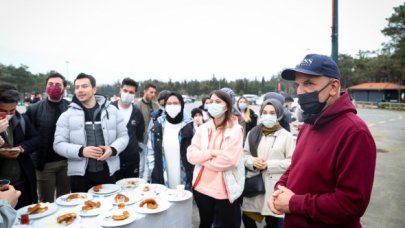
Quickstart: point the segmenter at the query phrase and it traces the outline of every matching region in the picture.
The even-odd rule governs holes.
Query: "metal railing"
[[[405,111],[405,103],[384,102],[370,102],[360,101],[356,101],[355,103],[356,107],[361,108],[376,108],[394,110],[398,110]]]
[[[378,104],[378,108],[385,109],[396,110],[400,110],[405,111],[405,103],[399,103],[383,102],[379,102]]]

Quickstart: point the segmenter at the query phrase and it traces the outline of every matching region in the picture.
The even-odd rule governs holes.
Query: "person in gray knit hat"
[[[235,104],[236,100],[234,91],[230,88],[229,87],[225,87],[219,90],[226,92],[231,98],[232,102],[232,114],[236,116],[238,119],[239,124],[244,128],[242,129],[246,129],[246,123],[243,118],[242,115],[242,114],[235,106]],[[243,135],[244,135],[243,140],[245,140],[247,132],[244,130]]]
[[[235,108],[235,104],[236,100],[234,91],[231,88],[227,87],[223,87],[225,88],[221,88],[220,90],[225,92],[231,97],[232,103],[232,113],[238,117],[240,121],[242,115],[241,114],[238,109]]]

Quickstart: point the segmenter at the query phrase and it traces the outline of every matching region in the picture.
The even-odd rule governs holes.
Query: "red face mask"
[[[62,97],[63,91],[61,87],[57,86],[56,86],[52,85],[54,86],[49,86],[47,89],[47,93],[49,97],[53,100],[58,100]]]

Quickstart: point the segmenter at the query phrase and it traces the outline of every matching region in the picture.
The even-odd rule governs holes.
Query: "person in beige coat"
[[[243,223],[246,228],[256,227],[256,222],[262,222],[264,217],[268,228],[278,227],[280,221],[283,216],[273,214],[266,204],[266,200],[273,192],[274,186],[283,173],[290,165],[293,152],[295,148],[295,142],[291,133],[281,127],[279,121],[283,116],[283,108],[281,103],[274,99],[269,99],[263,102],[260,111],[260,124],[253,128],[247,136],[244,148],[244,152],[245,166],[247,170],[246,178],[256,175],[261,172],[265,185],[266,192],[253,197],[244,197],[242,206],[243,216]]]

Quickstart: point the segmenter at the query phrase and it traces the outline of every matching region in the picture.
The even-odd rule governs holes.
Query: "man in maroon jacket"
[[[274,213],[279,214],[285,213],[285,220],[284,227],[361,227],[360,220],[366,209],[370,200],[374,177],[376,154],[376,146],[367,126],[356,114],[356,110],[350,101],[348,94],[340,92],[340,72],[335,62],[329,57],[316,54],[309,54],[295,69],[287,69],[282,72],[283,79],[296,81],[299,103],[303,112],[304,124],[299,133],[296,147],[292,160],[292,164],[275,185],[275,191],[268,201],[268,205]]]

